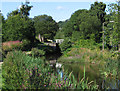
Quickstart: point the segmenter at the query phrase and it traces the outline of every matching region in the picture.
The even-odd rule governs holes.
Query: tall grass
[[[2,88],[2,64],[0,64],[0,91]]]
[[[59,60],[59,61],[63,61],[63,62],[67,61],[71,61],[75,62],[73,61],[84,62],[82,61],[87,62],[91,62],[98,63],[103,61],[104,62],[108,60],[109,60],[109,58],[114,60],[114,59],[118,58],[115,56],[109,51],[105,49],[104,53],[100,50],[99,46],[100,45],[94,42],[96,41],[90,40],[80,40],[75,43],[74,44],[70,49],[69,47],[66,51],[65,50],[63,55]]]
[[[87,82],[89,81],[85,79],[85,67],[84,70],[84,78],[79,82],[77,82],[72,72],[69,75],[66,71],[63,77],[61,79],[60,75],[55,72],[47,65],[41,59],[35,58],[30,57],[19,51],[16,51],[8,53],[6,59],[5,59],[2,67],[3,69],[3,73],[2,77],[4,78],[3,83],[4,85],[1,87],[4,89],[67,89],[65,88],[74,89],[93,89],[91,88],[95,89],[97,88],[96,84],[91,84]]]
[[[75,61],[80,62],[90,62],[90,63],[94,62],[95,63],[106,62],[110,59],[115,60],[113,59],[117,59],[117,57],[115,56],[112,57],[112,53],[108,52],[110,51],[105,50],[103,55],[103,52],[101,50],[97,49],[93,49],[93,50],[86,48],[73,48],[68,52],[63,55],[63,56],[58,59],[58,61],[65,62],[71,62],[69,61],[73,62],[77,62]]]

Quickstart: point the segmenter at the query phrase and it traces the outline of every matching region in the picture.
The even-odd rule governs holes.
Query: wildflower
[[[30,77],[32,74],[33,73],[30,73]]]
[[[51,83],[48,84],[51,85]]]
[[[53,75],[52,73],[51,75]]]
[[[27,72],[29,72],[28,68],[27,70],[26,68]]]
[[[24,84],[21,84],[23,85],[21,86],[25,88]]]
[[[39,69],[37,67],[34,69]]]
[[[59,84],[59,87],[61,87],[61,84]]]

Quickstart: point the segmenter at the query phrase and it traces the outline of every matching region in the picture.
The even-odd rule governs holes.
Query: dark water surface
[[[96,64],[86,63],[82,63],[84,62],[80,63],[75,63],[69,64],[71,63],[63,64],[64,68],[65,71],[66,69],[69,73],[73,71],[73,73],[76,79],[79,81],[83,78],[84,74],[84,66],[85,68],[85,75],[87,79],[88,77],[88,82],[92,81],[96,81],[96,82],[100,87],[98,88],[105,89],[103,88],[108,88],[109,86],[109,89],[120,89],[120,80],[113,78],[109,77],[105,79],[103,77],[101,74],[100,69],[104,67],[103,65]]]
[[[119,76],[119,80],[115,78],[111,78],[111,76],[109,79],[109,77],[105,79],[101,74],[100,69],[103,69],[104,67],[104,65],[100,64],[95,64],[80,62],[82,63],[61,63],[63,66],[64,72],[62,69],[63,75],[66,70],[68,73],[72,72],[75,77],[77,81],[79,81],[83,78],[84,74],[84,66],[85,68],[85,77],[88,78],[88,82],[93,81],[94,81],[98,84],[97,85],[101,86],[98,88],[102,89],[110,87],[108,88],[111,89],[119,89],[120,91],[120,78]],[[52,61],[56,60],[57,62],[57,59],[62,55],[60,54],[51,54],[47,56],[46,55],[46,60],[50,61],[54,60]]]

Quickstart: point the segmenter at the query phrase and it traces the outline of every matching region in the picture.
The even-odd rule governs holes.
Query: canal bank
[[[87,80],[88,78],[88,82],[96,82],[96,83],[99,87],[101,89],[107,89],[105,88],[112,89],[120,89],[119,86],[120,88],[120,78],[116,79],[116,78],[109,75],[110,76],[104,77],[106,76],[104,72],[101,71],[105,70],[105,63],[97,63],[81,62],[64,62],[66,60],[61,61],[63,62],[58,61],[60,59],[61,55],[58,56],[57,54],[52,54],[54,55],[49,55],[49,57],[47,57],[47,60],[53,64],[52,66],[54,65],[53,69],[55,69],[55,73],[56,72],[61,75],[61,78],[63,74],[66,74],[66,71],[69,75],[72,71],[72,73],[75,77],[75,78],[78,82],[81,81],[81,80],[84,76],[84,66],[85,68],[85,76]],[[60,68],[55,68],[57,64],[61,64],[63,66]]]

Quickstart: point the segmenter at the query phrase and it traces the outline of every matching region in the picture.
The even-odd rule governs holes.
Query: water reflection
[[[83,63],[74,63],[70,64],[63,64],[64,66],[64,70],[67,70],[69,73],[73,71],[73,73],[77,81],[81,81],[79,80],[82,79],[84,74],[84,65],[85,67],[85,71],[86,69],[85,74],[86,78],[88,78],[88,81],[96,81],[97,83],[100,87],[98,88],[103,89],[107,88],[110,89],[120,89],[120,80],[115,79],[113,78],[109,78],[109,77],[105,79],[104,79],[100,73],[99,69],[104,67],[103,66],[98,64]]]
[[[108,88],[109,89],[120,89],[120,80],[116,79],[107,78],[106,80],[103,80],[102,89]]]
[[[102,64],[98,64],[82,63],[71,63],[73,64],[69,63],[62,63],[64,69],[60,68],[56,68],[56,64],[57,60],[60,56],[61,55],[53,54],[55,55],[51,54],[51,57],[49,54],[46,58],[49,62],[53,62],[51,64],[53,68],[54,70],[55,68],[55,73],[56,71],[59,75],[60,73],[61,79],[62,80],[63,75],[65,71],[68,71],[68,73],[72,72],[75,77],[77,81],[79,81],[83,78],[84,72],[84,65],[85,67],[85,75],[89,82],[92,81],[96,81],[99,86],[101,86],[98,88],[103,89],[107,88],[110,89],[120,89],[120,78],[119,80],[112,78],[110,78],[104,79],[100,73],[102,73],[98,70],[103,69],[104,69],[104,65]],[[59,65],[57,64],[57,66],[61,66]]]

